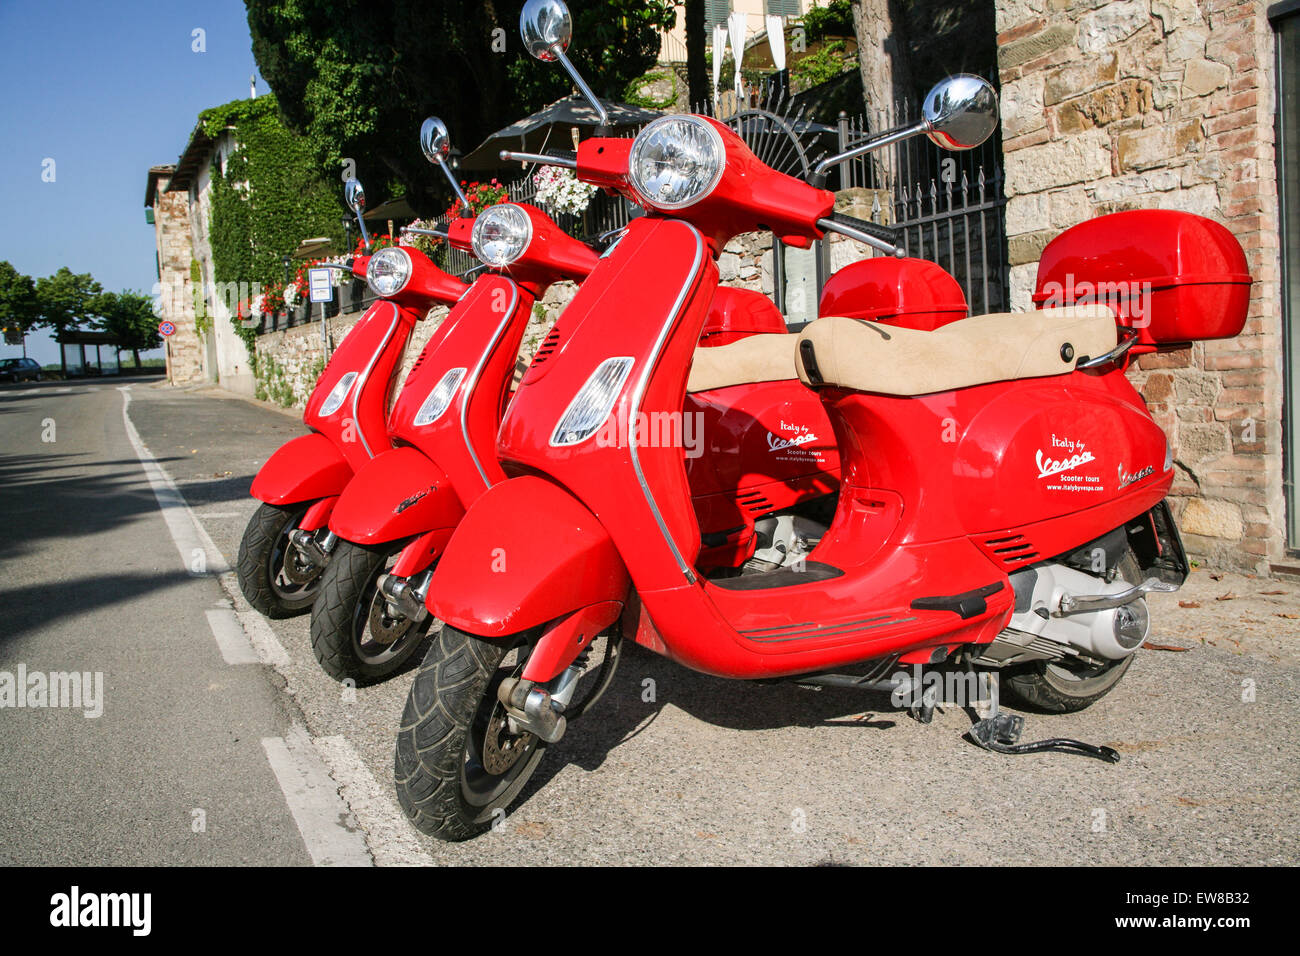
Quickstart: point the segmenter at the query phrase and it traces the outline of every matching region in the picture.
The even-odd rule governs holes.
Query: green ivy
[[[256,383],[255,394],[259,400],[269,401],[286,408],[291,407],[295,400],[295,390],[287,375],[286,370],[269,355],[261,356],[255,370]]]
[[[196,331],[202,339],[212,327],[211,316],[208,315],[203,289],[201,264],[197,259],[192,258],[190,267],[191,291],[194,308]]]
[[[661,110],[667,109],[676,103],[680,94],[676,72],[671,70],[665,73],[661,71],[650,72],[631,82],[625,91],[624,102],[641,108]],[[664,79],[671,79],[671,93],[661,99],[648,93],[643,95],[640,91],[641,87],[658,82]]]
[[[204,134],[215,138],[232,126],[237,147],[226,156],[224,170],[213,169],[210,226],[214,278],[217,283],[246,283],[250,287],[284,280],[283,256],[294,252],[302,238],[329,237],[341,248],[343,242],[341,188],[315,168],[307,141],[289,130],[283,123],[274,96],[266,95],[249,100],[240,100],[202,112],[199,118]],[[252,355],[257,332],[245,329],[234,323]]]

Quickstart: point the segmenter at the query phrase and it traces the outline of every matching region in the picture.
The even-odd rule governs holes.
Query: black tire
[[[385,602],[378,590],[378,580],[403,547],[404,542],[389,543],[375,547],[367,547],[340,540],[331,554],[311,616],[311,642],[316,658],[326,673],[337,680],[352,679],[359,684],[375,682],[396,673],[422,643],[435,620],[430,616],[418,623],[388,617],[384,612]]]
[[[1133,662],[1136,651],[1123,658],[1094,667],[1068,666],[1063,662],[1037,661],[1010,669],[1002,675],[1000,686],[1016,701],[1043,712],[1060,714],[1077,712],[1087,708],[1113,690]],[[1131,583],[1141,580],[1140,569],[1132,555],[1127,553],[1118,566],[1120,578]]]
[[[310,610],[319,592],[320,572],[303,581],[292,581],[286,575],[286,562],[297,561],[296,553],[289,543],[288,535],[296,528],[312,501],[283,507],[262,503],[250,519],[241,541],[237,561],[237,576],[242,593],[251,606],[268,618],[279,619],[295,616]],[[292,573],[302,577],[295,564]]]
[[[395,752],[395,781],[399,802],[418,830],[443,840],[462,841],[486,831],[523,789],[542,757],[546,744],[531,733],[515,736],[498,730],[505,711],[497,699],[497,688],[505,678],[522,671],[527,648],[524,634],[516,636],[509,648],[487,643],[445,624],[417,672],[403,713]],[[484,744],[490,739],[499,772],[490,772],[484,763]]]

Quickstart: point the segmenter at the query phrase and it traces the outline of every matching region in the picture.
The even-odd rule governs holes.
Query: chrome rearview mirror
[[[520,34],[527,49],[532,56],[545,62],[559,62],[569,74],[584,97],[597,112],[601,126],[607,126],[609,122],[608,112],[568,59],[565,52],[571,39],[572,31],[572,19],[567,5],[561,0],[527,0],[520,14]]]
[[[532,56],[545,62],[553,62],[568,49],[572,33],[572,22],[570,12],[563,0],[528,0],[521,11],[520,22],[520,32],[526,48]]]
[[[370,252],[370,241],[363,217],[366,202],[364,190],[360,182],[354,178],[349,178],[345,181],[344,188],[345,200],[357,219],[366,252]]]
[[[941,148],[953,151],[967,150],[981,145],[997,126],[999,115],[998,96],[991,83],[979,76],[960,74],[940,81],[928,94],[923,105],[923,120],[928,126],[927,137]]]
[[[420,146],[427,160],[441,169],[448,180],[454,193],[461,203],[461,215],[466,217],[474,214],[448,162],[451,150],[450,138],[446,125],[440,118],[430,116],[423,121],[420,130]]]
[[[997,126],[999,115],[998,96],[991,83],[980,77],[968,74],[959,74],[943,80],[934,86],[923,101],[922,120],[870,136],[845,152],[827,157],[818,163],[810,180],[814,186],[824,187],[828,172],[835,165],[885,146],[923,134],[943,149],[954,151],[971,149],[983,143]]]
[[[366,201],[364,190],[360,182],[354,178],[350,178],[345,181],[345,200],[354,213],[360,214],[364,210]]]
[[[448,159],[451,147],[447,127],[440,118],[430,116],[424,120],[420,129],[420,142],[421,148],[427,160],[434,165],[442,165]]]

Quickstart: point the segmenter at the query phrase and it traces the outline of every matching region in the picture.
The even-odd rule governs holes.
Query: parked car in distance
[[[34,360],[30,358],[12,358],[0,360],[0,382],[41,381],[43,376],[41,366]]]

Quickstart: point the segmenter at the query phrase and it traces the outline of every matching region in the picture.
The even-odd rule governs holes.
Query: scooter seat
[[[1105,354],[1116,347],[1118,335],[1114,314],[1105,305],[1060,308],[1028,313],[989,314],[962,319],[927,332],[842,317],[825,317],[812,322],[797,335],[796,366],[801,381],[813,387],[830,386],[888,395],[912,396],[963,388],[986,383],[1063,374],[1073,371],[1078,363]]]
[[[688,380],[687,391],[692,393],[735,385],[795,379],[797,375],[795,364],[796,334],[752,334],[727,345],[696,348]]]

